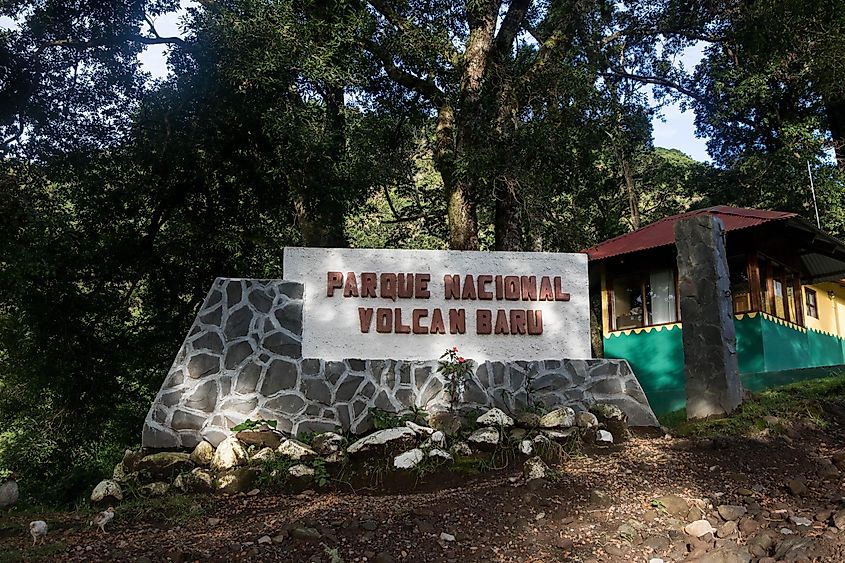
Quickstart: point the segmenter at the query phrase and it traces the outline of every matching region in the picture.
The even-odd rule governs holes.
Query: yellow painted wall
[[[807,327],[839,336],[845,338],[845,286],[839,283],[827,282],[805,286],[816,290],[819,318],[816,319],[806,314],[806,297],[804,297],[805,323]]]

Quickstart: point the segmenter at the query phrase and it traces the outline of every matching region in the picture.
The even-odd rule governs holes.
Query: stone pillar
[[[729,274],[724,239],[724,225],[719,219],[710,215],[698,215],[675,223],[674,228],[677,251],[678,282],[685,363],[686,408],[688,420],[729,413],[742,402],[742,390],[738,372],[735,329],[730,292]]]

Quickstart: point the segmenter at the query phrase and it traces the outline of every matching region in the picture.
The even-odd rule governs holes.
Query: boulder
[[[412,469],[418,465],[423,460],[425,456],[424,452],[420,448],[415,448],[394,457],[393,464],[394,468],[402,470],[407,470]]]
[[[835,527],[841,531],[845,531],[845,508],[834,513],[833,518],[833,522]]]
[[[201,468],[196,468],[188,473],[184,473],[177,476],[173,483],[174,487],[183,492],[190,493],[208,493],[212,491],[214,487],[213,478],[208,470]]]
[[[236,438],[232,436],[226,439],[218,445],[211,462],[211,468],[216,471],[226,471],[239,466],[245,465],[248,461],[247,453],[243,446]]]
[[[686,525],[684,528],[685,533],[696,538],[699,538],[708,534],[712,534],[716,532],[716,529],[712,526],[708,520],[700,519]]]
[[[123,466],[124,473],[129,474],[137,471],[137,464],[144,456],[141,451],[134,451],[130,449],[126,449],[121,462]]]
[[[452,455],[442,449],[438,448],[432,448],[428,453],[428,457],[432,457],[439,458],[445,460],[453,460]]]
[[[575,416],[575,421],[576,425],[580,428],[597,428],[599,423],[597,417],[593,413],[584,411],[586,412],[578,412]]]
[[[540,426],[540,417],[537,413],[533,412],[522,412],[517,417],[517,424],[522,427],[531,429]]]
[[[139,472],[142,472],[157,480],[164,480],[172,478],[179,473],[191,470],[194,466],[189,454],[180,452],[160,452],[146,456],[136,463],[136,467]]]
[[[659,497],[652,500],[652,505],[659,511],[664,511],[668,514],[677,518],[684,518],[690,510],[686,500],[676,495],[669,495],[667,496]]]
[[[751,560],[751,556],[745,546],[734,545],[729,544],[717,548],[709,552],[699,556],[683,560],[687,563],[749,563]]]
[[[746,514],[747,510],[745,506],[735,505],[719,505],[717,508],[719,515],[724,521],[736,521]]]
[[[114,480],[103,480],[92,491],[90,498],[91,502],[96,503],[104,503],[124,500],[121,486]]]
[[[627,415],[617,406],[610,404],[603,404],[599,403],[594,405],[590,408],[590,412],[595,415],[600,426],[602,426],[612,434],[615,442],[620,443],[625,441],[629,435]]]
[[[344,440],[343,436],[334,432],[325,432],[314,437],[311,447],[316,453],[322,456],[327,456],[337,452],[341,449]]]
[[[606,430],[599,430],[596,434],[596,444],[601,445],[612,445],[614,442],[614,437],[612,433]]]
[[[280,433],[270,430],[259,431],[253,430],[239,431],[235,436],[241,443],[248,446],[253,445],[259,448],[269,448],[274,449],[278,448],[284,438]]]
[[[477,418],[476,423],[483,426],[510,427],[514,425],[514,420],[500,409],[496,408],[492,408]]]
[[[252,484],[258,473],[253,469],[245,467],[236,467],[225,471],[218,476],[216,485],[218,492],[226,494],[235,494],[248,491],[252,488]]]
[[[250,457],[249,463],[254,465],[257,464],[262,464],[266,462],[271,461],[275,458],[275,454],[274,450],[268,447],[266,447],[261,449]]]
[[[317,452],[306,444],[294,439],[287,439],[278,446],[276,453],[281,456],[289,458],[296,461],[300,461],[313,459],[317,457]]]
[[[377,431],[358,440],[348,447],[347,452],[351,455],[362,453],[377,452],[381,452],[390,453],[405,450],[416,443],[416,433],[408,427],[398,427]]]
[[[795,496],[803,496],[807,494],[808,490],[803,480],[797,479],[792,479],[787,482],[787,487],[791,494]]]
[[[162,482],[158,481],[160,482],[155,482],[144,485],[140,488],[141,493],[149,496],[154,497],[163,496],[167,494],[170,488],[170,483]]]
[[[412,430],[419,436],[424,437],[429,436],[435,432],[433,428],[428,427],[417,424],[411,421],[406,421],[404,425]]]
[[[435,446],[441,448],[445,448],[447,444],[446,435],[441,431],[435,431],[430,437],[430,443]]]
[[[442,431],[447,436],[454,436],[458,434],[462,426],[462,422],[460,416],[454,413],[443,411],[431,414],[428,421],[430,427],[436,430]]]
[[[520,452],[524,455],[532,455],[534,451],[533,442],[530,440],[521,440],[519,447]]]
[[[570,428],[564,429],[543,429],[541,434],[553,441],[564,441],[577,434],[578,433],[578,429],[574,427]]]
[[[459,441],[452,446],[451,451],[453,455],[460,456],[471,456],[473,453],[471,447],[467,443],[463,441]]]
[[[525,461],[523,468],[523,476],[526,481],[530,481],[540,479],[544,479],[548,476],[549,469],[545,462],[538,456],[535,456]]]
[[[207,441],[204,440],[199,442],[190,455],[190,460],[198,466],[208,467],[210,465],[214,455],[215,449],[213,445]]]
[[[298,479],[312,477],[315,475],[315,470],[307,465],[301,464],[296,464],[288,469],[289,476]]]
[[[498,444],[500,440],[500,434],[498,429],[490,427],[486,427],[484,428],[480,428],[473,432],[467,439],[471,445],[479,446],[485,448],[495,448]]]
[[[561,407],[551,411],[540,418],[539,425],[544,428],[572,428],[575,424],[575,413],[573,409],[569,407]]]

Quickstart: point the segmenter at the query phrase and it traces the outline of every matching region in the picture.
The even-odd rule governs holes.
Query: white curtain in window
[[[670,269],[653,272],[650,275],[651,305],[651,324],[658,324],[675,322],[676,318],[674,272]]]

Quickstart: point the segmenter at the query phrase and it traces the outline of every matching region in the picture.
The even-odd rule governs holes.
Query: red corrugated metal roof
[[[696,215],[707,214],[714,215],[722,220],[727,232],[761,225],[767,222],[795,217],[795,213],[772,211],[724,206],[714,206],[664,218],[638,230],[608,240],[582,251],[588,254],[591,261],[604,259],[615,256],[674,244],[674,222]]]

